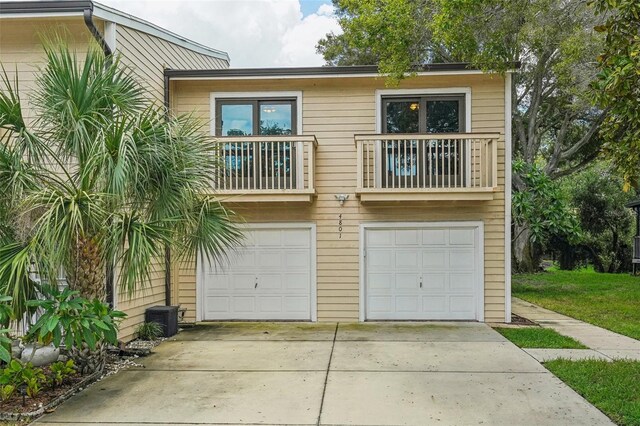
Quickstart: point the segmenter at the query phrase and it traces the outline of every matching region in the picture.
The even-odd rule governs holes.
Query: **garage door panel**
[[[369,306],[371,313],[390,313],[394,311],[394,298],[391,296],[371,296],[369,299],[370,304]]]
[[[219,281],[225,281],[230,282],[229,286],[226,290],[230,291],[237,290],[243,291],[244,290],[253,290],[255,285],[255,278],[254,274],[239,274],[228,276]],[[211,286],[215,289],[217,287]]]
[[[425,273],[423,276],[423,289],[427,290],[438,290],[443,291],[447,289],[448,279],[448,275],[445,273]]]
[[[374,272],[368,274],[368,287],[371,292],[378,292],[386,290],[391,290],[394,286],[395,282],[394,275],[390,273],[372,273]]]
[[[423,296],[420,298],[422,301],[422,312],[428,314],[427,319],[439,319],[439,316],[446,314],[447,310],[447,296],[438,296],[432,295],[430,296]]]
[[[261,247],[278,247],[282,246],[282,236],[283,230],[258,230],[254,231],[254,238],[256,246]]]
[[[283,260],[284,254],[279,250],[265,250],[257,253],[255,266],[263,270],[266,269],[281,269],[284,264]]]
[[[470,313],[474,312],[474,298],[471,296],[450,296],[450,311],[456,313]]]
[[[286,247],[294,247],[309,248],[310,246],[309,231],[302,229],[291,229],[282,231],[282,245]]]
[[[477,271],[479,257],[478,228],[474,226],[453,227],[436,227],[396,229],[365,229],[365,315],[366,319],[405,320],[447,320],[451,319],[470,320],[476,319],[478,300],[478,286],[483,282]]]
[[[449,244],[453,246],[461,246],[459,245],[473,246],[475,241],[475,233],[474,229],[449,229]]]
[[[448,268],[449,260],[447,254],[449,254],[441,249],[429,249],[422,251],[422,267],[425,269],[436,269],[440,270]]]
[[[291,272],[285,274],[283,279],[284,285],[284,289],[288,292],[293,291],[297,293],[301,291],[305,294],[309,292],[309,285],[310,277],[308,272],[298,273]]]
[[[265,313],[280,313],[283,311],[282,300],[281,296],[262,296],[258,298],[258,312]]]
[[[422,245],[437,245],[442,246],[446,245],[446,241],[447,235],[446,230],[442,229],[426,229],[421,231],[422,237]]]
[[[243,297],[239,296],[235,296],[231,298],[232,302],[232,311],[236,313],[249,313],[254,312],[256,307],[255,304],[255,296],[249,296]]]
[[[396,269],[410,269],[415,270],[419,269],[420,265],[420,253],[416,250],[395,250],[395,263]]]
[[[284,302],[285,306],[284,307],[285,312],[290,313],[296,313],[303,314],[307,312],[310,301],[309,296],[302,296],[298,297],[286,296]]]
[[[450,249],[448,258],[449,262],[450,268],[454,270],[466,270],[471,271],[475,270],[475,256],[476,258],[475,250],[470,248],[471,249]]]
[[[396,230],[395,233],[395,245],[399,247],[404,246],[418,246],[420,242],[419,241],[419,234],[414,231],[416,230]]]
[[[311,320],[311,282],[312,274],[311,231],[309,227],[294,228],[252,229],[245,234],[250,238],[245,239],[243,247],[231,258],[227,267],[214,273],[203,273],[204,311],[203,320],[225,320],[229,319],[248,320]]]
[[[223,296],[219,297],[213,296],[206,297],[207,307],[210,312],[227,312],[231,309],[230,302],[230,297]]]
[[[411,296],[397,296],[395,299],[396,304],[395,308],[395,312],[402,313],[412,313],[414,314],[419,311],[419,299],[415,297]]]
[[[295,251],[286,251],[284,254],[284,265],[289,269],[301,270],[308,271],[310,267],[310,258],[308,250],[299,250]]]
[[[394,254],[393,250],[389,249],[376,249],[368,252],[367,259],[367,266],[368,270],[373,271],[385,271],[390,269],[394,259]]]
[[[472,292],[474,288],[475,282],[473,273],[451,273],[449,277],[449,289],[453,292]]]
[[[409,289],[415,291],[419,286],[419,274],[416,273],[406,274],[399,273],[395,275],[395,284],[396,282],[395,288],[398,290]]]
[[[371,230],[367,232],[367,246],[371,248],[382,247],[388,247],[393,245],[394,239],[394,234],[392,230]]]

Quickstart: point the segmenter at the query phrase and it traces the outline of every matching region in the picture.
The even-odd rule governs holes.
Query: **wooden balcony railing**
[[[362,201],[443,200],[491,200],[497,185],[497,141],[500,134],[470,133],[447,134],[412,134],[356,135],[355,140],[357,151],[357,193]]]
[[[283,135],[281,136],[244,136],[218,137],[214,140],[218,145],[221,162],[224,170],[216,188],[216,193],[229,196],[229,201],[237,202],[248,201],[304,201],[309,202],[315,194],[314,183],[314,166],[317,143],[315,136],[299,135]]]

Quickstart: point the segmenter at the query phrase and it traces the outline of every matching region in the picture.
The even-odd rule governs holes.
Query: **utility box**
[[[178,333],[178,306],[153,306],[145,310],[145,322],[152,322],[160,324],[162,327],[164,337],[170,337]]]

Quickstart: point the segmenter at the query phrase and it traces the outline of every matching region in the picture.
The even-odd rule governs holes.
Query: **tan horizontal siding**
[[[498,145],[498,178],[499,190],[493,201],[468,203],[458,202],[418,202],[375,204],[360,204],[355,194],[356,184],[356,152],[353,136],[359,133],[376,133],[375,89],[385,89],[384,80],[371,78],[299,79],[277,80],[179,81],[174,83],[173,100],[176,111],[181,113],[194,112],[210,127],[210,93],[229,91],[286,91],[301,90],[303,94],[302,110],[304,134],[315,135],[318,141],[315,175],[317,196],[312,204],[298,206],[271,204],[249,205],[230,205],[249,222],[272,222],[309,221],[317,224],[317,254],[318,320],[323,321],[354,321],[358,319],[359,305],[359,253],[360,223],[381,221],[405,222],[410,221],[483,221],[485,250],[485,321],[504,321],[504,218],[504,80],[498,75],[465,75],[461,76],[426,76],[409,79],[400,83],[403,88],[470,87],[472,94],[472,131],[501,133]],[[186,267],[182,266],[179,278],[178,298],[183,305],[195,310],[195,277],[193,265]],[[335,194],[349,194],[349,199],[341,208],[335,199]],[[338,217],[342,213],[342,238],[338,234]],[[187,312],[187,319],[195,320],[195,312]]]

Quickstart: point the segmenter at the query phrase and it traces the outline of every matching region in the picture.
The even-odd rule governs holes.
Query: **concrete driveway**
[[[565,385],[531,357],[484,324],[474,323],[381,323],[375,324],[217,323],[198,326],[159,346],[152,355],[144,360],[145,368],[127,370],[96,384],[68,401],[55,412],[39,420],[38,424],[202,424],[397,425],[401,424],[486,425],[610,425],[608,418]]]

